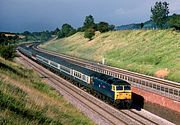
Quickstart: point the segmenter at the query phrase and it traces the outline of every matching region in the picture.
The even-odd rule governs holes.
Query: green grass
[[[46,125],[52,124],[53,125],[74,125],[95,124],[85,116],[71,104],[64,100],[63,96],[59,95],[55,90],[48,85],[44,83],[40,77],[34,72],[32,70],[26,69],[17,64],[13,62],[7,61],[0,57],[0,84],[0,124],[5,125],[10,125],[8,124],[17,125],[25,125],[30,124],[37,125],[41,124]]]
[[[164,75],[164,78],[170,80],[180,82],[180,33],[175,31],[169,30],[127,30],[123,31],[116,31],[104,33],[96,36],[93,40],[88,42],[88,40],[83,37],[83,33],[77,33],[74,35],[67,38],[56,40],[51,41],[41,46],[41,47],[46,49],[52,51],[69,55],[94,61],[99,62],[104,58],[107,65],[109,65],[145,74],[155,76],[156,72],[163,70],[163,71],[167,71],[168,75]]]

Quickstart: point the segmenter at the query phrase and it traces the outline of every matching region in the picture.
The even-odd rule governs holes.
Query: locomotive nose
[[[116,95],[116,99],[123,99],[121,100],[126,99],[131,99],[131,93],[122,93],[118,92]]]

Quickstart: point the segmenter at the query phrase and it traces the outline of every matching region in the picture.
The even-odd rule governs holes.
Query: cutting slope
[[[5,60],[0,57],[0,124],[3,125],[60,125],[75,125],[86,124],[91,125],[95,124],[91,121],[72,105],[69,103],[52,88],[48,85],[43,82],[43,81],[34,71],[24,68],[16,63]]]
[[[127,30],[123,31],[117,31],[109,32],[101,34],[96,34],[95,38],[91,41],[89,41],[83,37],[83,33],[77,33],[74,35],[67,38],[51,41],[40,46],[50,51],[54,51],[56,52],[74,56],[90,60],[101,62],[104,57],[106,65],[116,66],[120,68],[142,73],[150,75],[168,79],[180,82],[180,33],[175,31],[169,30]]]

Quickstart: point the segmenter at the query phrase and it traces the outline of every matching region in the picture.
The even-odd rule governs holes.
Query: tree
[[[109,25],[109,31],[113,31],[115,27],[114,25]]]
[[[88,28],[95,29],[96,29],[96,24],[94,23],[94,19],[92,15],[88,15],[90,16],[86,16],[85,19],[83,27],[82,26],[83,31],[90,29]]]
[[[23,35],[29,35],[32,34],[28,31],[24,31]]]
[[[84,33],[84,37],[86,38],[89,38],[89,40],[92,40],[92,38],[95,34],[95,30],[91,28],[87,29]]]
[[[72,29],[67,35],[68,36],[70,36],[76,33],[76,29]]]
[[[159,28],[163,28],[163,26],[164,26],[166,22],[166,18],[168,17],[169,11],[168,5],[170,5],[166,2],[156,2],[153,8],[152,6],[151,9],[152,14],[151,19]]]
[[[62,38],[65,37],[61,29],[57,34],[58,36],[58,38]]]
[[[15,46],[9,45],[2,45],[4,46],[0,46],[0,56],[1,56],[6,59],[10,60],[14,58],[15,56]]]
[[[97,24],[97,30],[101,32],[101,33],[106,32],[110,31],[109,30],[109,24],[105,22],[101,22]]]
[[[77,28],[77,32],[83,32],[83,28],[82,27],[78,27],[80,28]]]
[[[70,25],[66,23],[62,25],[62,27],[61,31],[64,37],[67,37],[75,33],[75,29]]]
[[[141,23],[140,25],[141,29],[143,28],[144,24],[145,23]]]
[[[58,34],[58,38],[62,38],[70,36],[76,33],[76,29],[75,29],[69,24],[66,23],[62,25],[62,29],[58,31],[57,36]]]
[[[51,36],[50,32],[48,30],[46,31],[41,32],[41,36],[40,37],[41,41],[44,41],[42,42],[49,40],[49,39]]]
[[[170,26],[171,27],[175,28],[176,30],[180,30],[180,15],[173,14],[173,16],[169,19],[168,23]]]
[[[0,45],[4,44],[4,43],[7,39],[4,33],[0,33]]]
[[[57,28],[53,31],[52,30],[52,35],[57,35],[60,30],[61,29]]]

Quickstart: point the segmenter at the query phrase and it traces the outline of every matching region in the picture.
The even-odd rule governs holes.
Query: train
[[[112,104],[117,106],[122,107],[130,108],[132,103],[132,96],[131,85],[127,82],[123,80],[110,76],[93,71],[68,61],[60,57],[48,54],[49,53],[44,53],[33,48],[33,44],[31,45],[22,45],[17,48],[18,52],[19,51],[26,56],[32,59],[38,63],[55,72],[58,74],[62,75],[67,78],[74,82],[77,86],[85,88],[87,91],[96,96],[97,96],[102,99],[112,103]]]

